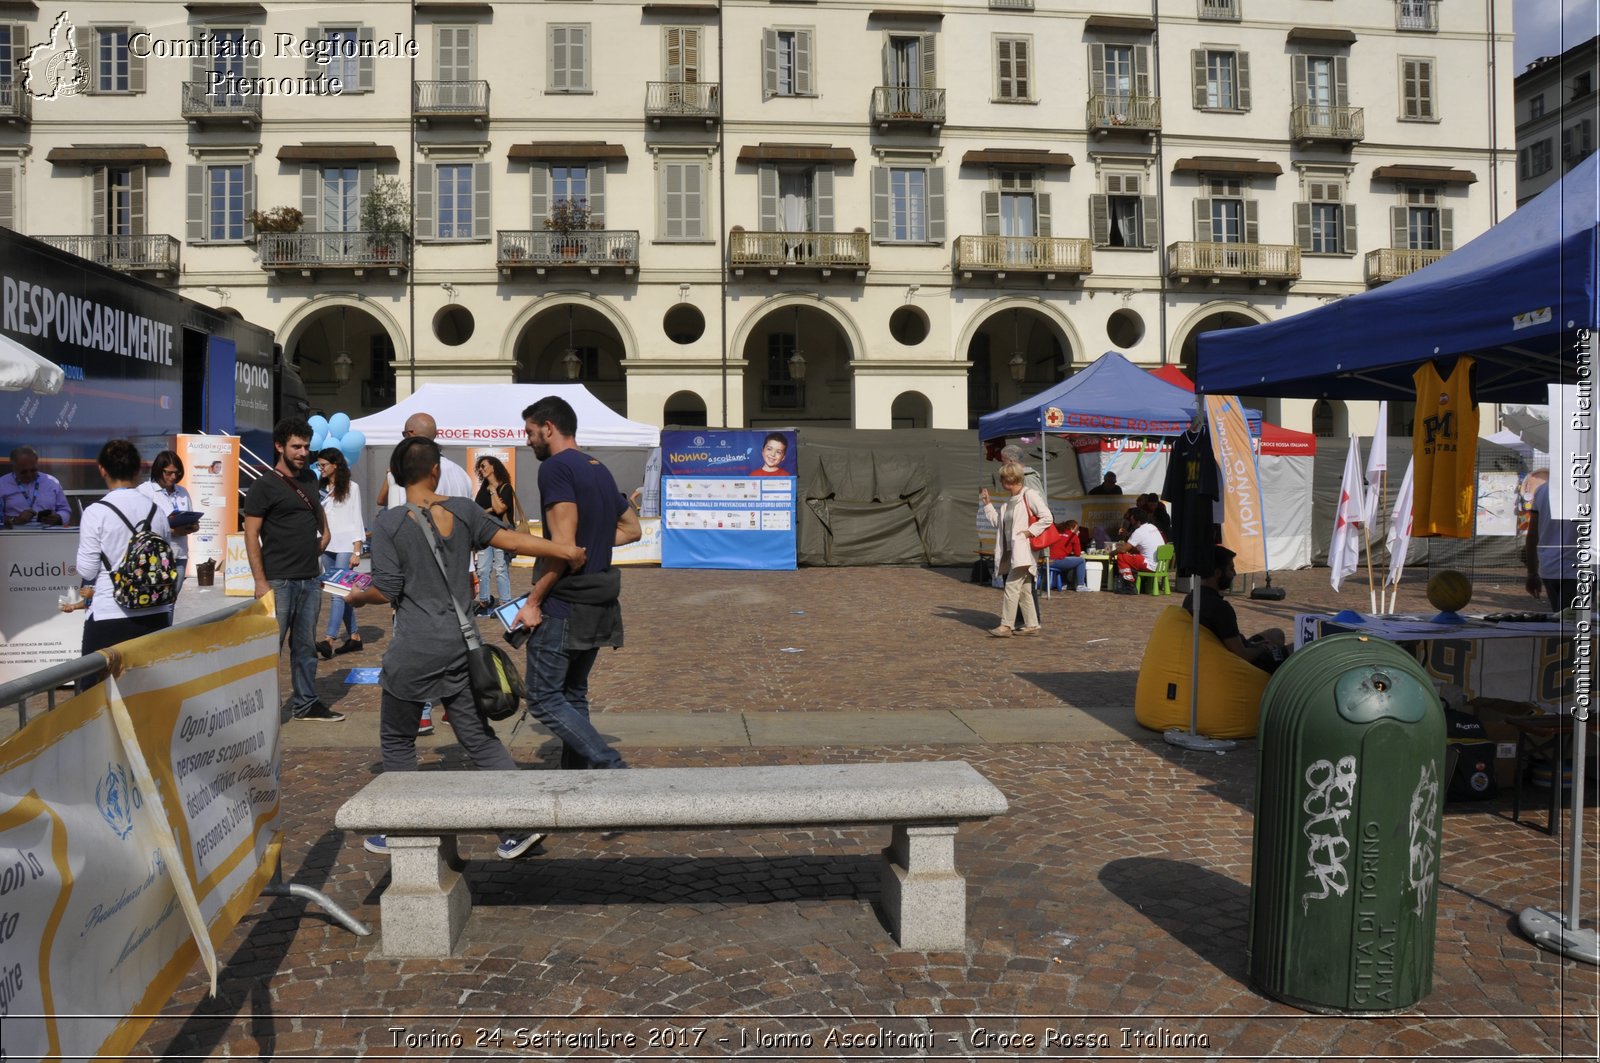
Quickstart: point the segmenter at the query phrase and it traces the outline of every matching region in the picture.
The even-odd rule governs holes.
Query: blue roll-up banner
[[[208,339],[204,382],[205,398],[204,423],[207,434],[230,435],[236,432],[235,411],[236,346],[233,340],[211,335]]]
[[[694,429],[661,433],[662,566],[666,568],[793,570],[797,567],[797,434],[794,429],[770,430]]]

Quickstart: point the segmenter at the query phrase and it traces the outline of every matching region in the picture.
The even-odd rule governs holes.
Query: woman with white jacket
[[[997,506],[991,503],[988,488],[980,489],[980,500],[987,522],[997,529],[995,548],[996,571],[1005,576],[1004,595],[999,626],[988,632],[993,637],[1010,637],[1014,634],[1013,624],[1020,603],[1023,625],[1015,634],[1034,635],[1040,630],[1032,589],[1037,560],[1028,539],[1053,524],[1053,517],[1039,491],[1024,487],[1025,468],[1018,463],[1008,462],[1001,467],[998,480],[1010,497]]]

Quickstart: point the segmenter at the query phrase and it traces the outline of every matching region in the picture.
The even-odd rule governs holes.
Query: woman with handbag
[[[486,455],[479,458],[475,467],[479,480],[479,488],[475,497],[476,504],[501,526],[516,529],[520,527],[520,508],[505,465],[497,457]],[[478,593],[478,616],[489,616],[498,605],[508,602],[512,597],[508,554],[491,546],[480,551],[477,557]]]
[[[1024,487],[1025,470],[1019,463],[1008,462],[999,469],[1000,486],[1011,496],[998,506],[991,503],[987,488],[980,489],[980,500],[987,522],[998,530],[995,546],[996,570],[1005,576],[1004,595],[999,626],[988,632],[993,637],[1010,637],[1014,634],[1013,624],[1020,604],[1023,625],[1015,634],[1036,635],[1040,629],[1032,588],[1036,569],[1035,549],[1047,549],[1060,534],[1050,535],[1045,531],[1055,532],[1052,516],[1041,493]]]
[[[586,562],[587,551],[500,527],[471,499],[439,495],[440,451],[435,441],[416,436],[401,441],[390,460],[390,472],[406,493],[406,506],[382,511],[374,524],[371,587],[353,592],[345,600],[354,606],[393,603],[395,610],[393,633],[381,664],[380,741],[384,771],[416,771],[415,743],[425,701],[441,704],[461,746],[478,770],[517,770],[517,765],[482,715],[469,668],[469,653],[489,649],[468,646],[477,629],[468,615],[472,602],[468,563],[474,551],[491,544],[508,552],[561,559],[577,570]],[[515,859],[529,850],[543,836],[503,834],[497,852],[502,859]],[[388,853],[384,836],[371,836],[364,843],[368,852]]]

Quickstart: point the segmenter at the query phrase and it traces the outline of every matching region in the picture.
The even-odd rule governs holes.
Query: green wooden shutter
[[[1243,213],[1244,217],[1243,232],[1244,242],[1248,244],[1259,244],[1258,202],[1253,199],[1244,199],[1243,204]]]
[[[129,235],[143,235],[146,231],[146,171],[144,165],[136,165],[130,168],[130,216]]]
[[[129,92],[136,94],[145,93],[147,84],[146,58],[135,54],[130,44],[128,56],[129,70]],[[147,33],[144,29],[136,27],[129,27],[128,32],[130,43],[137,35]]]
[[[549,213],[550,203],[550,175],[548,164],[543,162],[534,162],[530,169],[531,187],[530,219],[532,229],[542,230]]]
[[[375,79],[375,58],[370,54],[364,54],[357,58],[357,75],[358,92],[367,93],[374,91]],[[370,44],[374,39],[374,29],[370,26],[362,25],[357,28],[357,40],[363,44]]]
[[[318,65],[314,54],[308,54],[305,60],[305,76],[314,79],[318,77],[321,69]],[[308,27],[305,31],[304,41],[309,44],[322,41],[324,35],[320,27]],[[314,48],[307,51],[314,53]],[[346,89],[353,88],[347,85]]]
[[[1091,243],[1097,247],[1106,247],[1110,245],[1111,221],[1109,207],[1109,196],[1105,194],[1091,194],[1089,203],[1090,215]]]
[[[800,96],[809,96],[814,93],[812,69],[813,31],[809,29],[795,31],[794,80],[794,93]]]
[[[490,164],[486,162],[477,162],[472,165],[473,195],[473,235],[475,239],[488,239],[492,234],[492,209]]]
[[[1035,193],[1036,220],[1037,234],[1041,237],[1050,237],[1052,224],[1051,195],[1047,193]]]
[[[758,230],[762,232],[776,232],[781,230],[779,215],[779,174],[777,168],[769,164],[758,166]]]
[[[986,191],[981,194],[982,234],[986,236],[997,236],[1001,235],[1000,210],[1000,193],[992,191]]]
[[[587,201],[591,214],[591,223],[595,229],[605,229],[606,197],[605,185],[606,167],[604,161],[593,161],[587,165]]]
[[[91,186],[92,195],[91,212],[91,232],[96,235],[106,235],[109,231],[107,219],[108,179],[108,171],[106,166],[95,166]]]
[[[0,226],[15,229],[17,217],[16,201],[17,169],[12,166],[0,166]]]
[[[1296,241],[1299,248],[1302,252],[1312,252],[1312,204],[1308,202],[1294,202],[1293,207],[1293,216]]]
[[[1194,238],[1196,242],[1203,243],[1212,242],[1211,200],[1202,196],[1194,201],[1193,208]]]
[[[436,187],[436,166],[431,163],[418,163],[415,168],[413,177],[414,227],[415,236],[419,239],[433,239],[437,236]]]
[[[1134,66],[1134,94],[1141,97],[1149,97],[1151,93],[1150,72],[1150,48],[1145,45],[1140,45],[1133,48]]]
[[[358,195],[357,212],[358,220],[375,185],[376,177],[376,170],[373,164],[364,164],[358,167],[357,174]]]
[[[766,27],[762,32],[761,54],[763,98],[768,100],[778,94],[778,30]]]
[[[1236,104],[1240,110],[1249,111],[1252,105],[1251,88],[1248,52],[1236,52]]]
[[[1335,56],[1333,60],[1333,102],[1335,106],[1344,107],[1349,105],[1348,60],[1347,56]]]
[[[936,44],[937,33],[925,33],[920,35],[920,45],[919,50],[920,58],[919,87],[925,89],[932,89],[937,87]]]
[[[261,77],[261,59],[259,55],[253,54],[261,45],[262,36],[259,28],[251,27],[245,29],[244,36],[247,46],[247,53],[244,60],[244,74],[247,79],[254,79]]]
[[[1291,56],[1292,94],[1291,106],[1306,106],[1309,102],[1309,83],[1308,56],[1297,54]]]
[[[1105,56],[1105,45],[1101,43],[1090,43],[1089,48],[1090,95],[1101,95],[1106,93]]]
[[[1199,110],[1206,109],[1208,102],[1208,81],[1207,54],[1204,49],[1192,49],[1191,54],[1192,74],[1193,80],[1192,91],[1193,95],[1192,104],[1195,109]]]
[[[834,207],[834,188],[835,168],[830,165],[818,165],[813,171],[813,194],[815,201],[815,225],[818,232],[836,232],[836,225]]]
[[[945,239],[946,221],[945,171],[943,167],[929,167],[927,171],[927,188],[928,192],[927,215],[927,236],[930,241],[942,243]]]
[[[248,218],[256,210],[256,176],[254,162],[245,162],[243,166],[243,209],[244,225],[248,227]],[[248,231],[244,231],[243,235],[248,235]]]
[[[1390,207],[1390,224],[1391,230],[1390,247],[1394,249],[1405,249],[1409,247],[1408,208],[1402,207]]]
[[[1446,251],[1453,250],[1453,209],[1439,208],[1438,212],[1439,224],[1439,241],[1440,249]]]
[[[307,232],[318,232],[323,228],[321,210],[321,168],[314,164],[302,164],[300,171],[300,196],[303,219],[301,230]]]
[[[191,243],[204,240],[209,235],[206,223],[205,196],[207,181],[207,170],[204,166],[191,165],[186,167],[186,239]]]
[[[1152,195],[1140,196],[1140,218],[1142,225],[1142,247],[1148,249],[1157,248],[1159,240],[1159,210],[1156,196]]]
[[[204,86],[209,80],[209,74],[212,68],[211,60],[203,54],[203,41],[210,27],[203,24],[195,27],[193,41],[196,48],[196,53],[191,59],[189,75],[189,80],[193,82],[201,82]],[[203,86],[201,93],[206,92]]]
[[[888,168],[879,166],[872,169],[871,184],[872,208],[872,233],[874,241],[888,241],[891,235],[891,210],[889,172]]]
[[[1356,208],[1354,204],[1345,203],[1342,207],[1341,253],[1352,254],[1357,253],[1359,247]]]
[[[705,235],[705,220],[703,186],[703,168],[699,162],[683,163],[684,179],[684,229],[686,237],[692,239],[703,239]]]

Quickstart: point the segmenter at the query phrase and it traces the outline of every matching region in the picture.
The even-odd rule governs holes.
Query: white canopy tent
[[[606,448],[652,448],[659,445],[659,428],[627,419],[600,402],[582,384],[451,384],[429,383],[389,409],[352,422],[352,429],[364,433],[369,447],[391,447],[400,441],[405,420],[419,411],[431,415],[439,428],[437,440],[442,446],[518,446],[524,443],[523,409],[543,397],[552,395],[565,399],[577,412],[579,445],[585,449]]]
[[[13,391],[30,389],[42,395],[55,395],[63,389],[66,373],[57,365],[9,337],[0,334],[0,390]]]

